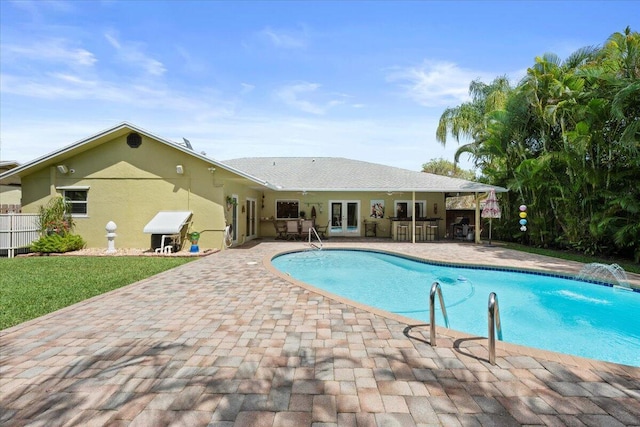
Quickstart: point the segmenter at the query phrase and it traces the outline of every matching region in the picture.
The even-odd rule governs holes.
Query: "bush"
[[[85,246],[85,242],[80,236],[72,234],[73,229],[75,225],[73,219],[70,214],[71,208],[69,201],[60,196],[56,196],[50,200],[45,206],[40,206],[38,222],[41,238],[31,244],[31,251],[42,253],[62,253],[80,249]]]
[[[62,235],[58,234],[51,234],[40,238],[40,239],[32,243],[31,248],[32,252],[47,253],[62,253],[81,249],[85,246],[85,242],[79,235],[67,234]]]
[[[46,235],[54,233],[63,235],[72,231],[75,225],[73,219],[69,213],[71,211],[71,207],[68,201],[59,195],[49,200],[49,202],[44,206],[39,206],[39,217],[38,222],[41,235]]]

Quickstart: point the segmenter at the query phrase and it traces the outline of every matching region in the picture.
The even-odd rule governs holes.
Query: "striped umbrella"
[[[491,222],[493,218],[501,218],[501,210],[498,203],[495,192],[492,188],[485,202],[484,208],[481,213],[481,218],[489,218],[490,227],[489,232],[489,245],[491,245],[491,230],[492,226]]]

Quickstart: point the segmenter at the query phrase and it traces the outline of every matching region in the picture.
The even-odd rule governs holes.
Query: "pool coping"
[[[289,249],[272,252],[264,256],[262,262],[264,268],[269,272],[294,285],[344,304],[403,324],[407,324],[409,329],[424,327],[428,337],[429,329],[429,323],[422,323],[416,319],[397,314],[361,303],[338,295],[296,279],[274,267],[271,261],[276,257],[292,253],[305,252],[310,249]],[[599,360],[547,350],[496,340],[495,343],[496,355],[501,351],[539,358],[544,360],[593,369],[619,373],[621,369],[628,374],[640,375],[640,367]],[[468,263],[464,264],[431,260],[402,252],[376,248],[366,248],[354,246],[339,246],[322,250],[349,250],[393,255],[429,264],[467,268],[482,268],[494,270],[530,273],[564,278],[575,279],[574,275],[567,273],[555,272],[551,273],[536,269],[505,266],[492,266],[485,264]],[[488,363],[488,338],[444,327],[436,324],[436,334],[455,340],[475,340],[482,346],[487,348],[487,358],[480,359]],[[468,355],[458,347],[454,346],[455,351]],[[594,283],[603,286],[612,286],[602,283]],[[428,343],[428,338],[423,341]],[[634,291],[639,292],[634,287]]]

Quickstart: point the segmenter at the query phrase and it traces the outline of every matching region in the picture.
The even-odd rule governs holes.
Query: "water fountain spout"
[[[625,270],[617,264],[610,264],[610,265],[599,263],[590,263],[583,267],[577,277],[578,280],[589,281],[596,281],[609,283],[625,288],[631,289]]]

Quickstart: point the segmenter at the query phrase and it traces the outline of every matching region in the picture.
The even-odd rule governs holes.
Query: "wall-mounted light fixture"
[[[58,164],[57,169],[61,174],[67,174],[69,171],[68,167],[65,165],[59,165]]]
[[[182,165],[176,165],[176,173],[180,175],[184,174],[184,169]]]

